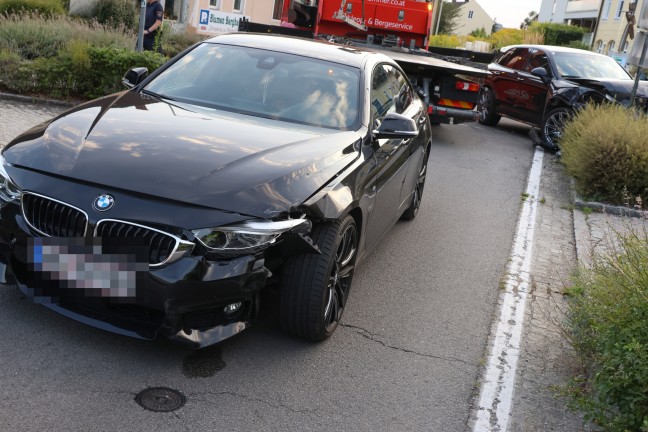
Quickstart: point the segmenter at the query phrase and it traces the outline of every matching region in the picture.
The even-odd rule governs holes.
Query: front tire
[[[479,123],[485,125],[490,126],[494,126],[498,124],[502,116],[497,115],[495,109],[495,96],[493,92],[489,87],[483,87],[479,95],[478,103],[479,119],[478,118]]]
[[[549,112],[543,121],[542,126],[542,137],[544,140],[547,147],[552,150],[559,150],[559,144],[565,125],[572,117],[573,111],[563,107],[556,108]]]
[[[337,222],[317,224],[314,228],[311,236],[315,244],[319,247],[322,254],[304,254],[291,257],[284,263],[280,293],[280,320],[283,329],[289,333],[305,339],[318,342],[326,339],[333,334],[342,316],[352,281],[359,239],[359,233],[353,216],[348,215]]]

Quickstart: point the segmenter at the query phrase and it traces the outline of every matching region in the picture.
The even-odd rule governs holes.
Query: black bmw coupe
[[[384,55],[341,45],[269,35],[228,34],[199,43],[148,76],[145,68],[132,68],[123,79],[129,90],[80,105],[18,136],[3,149],[0,166],[0,275],[5,283],[16,283],[31,299],[67,316],[108,331],[148,339],[163,336],[205,347],[247,329],[259,312],[261,289],[271,284],[278,287],[282,328],[292,334],[318,342],[332,335],[344,311],[356,266],[399,219],[414,219],[422,198],[432,134],[425,107],[397,63]]]

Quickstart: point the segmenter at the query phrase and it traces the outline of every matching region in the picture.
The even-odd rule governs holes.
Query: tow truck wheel
[[[493,126],[497,125],[501,118],[501,116],[497,115],[495,111],[495,98],[493,93],[491,89],[487,87],[483,87],[479,95],[478,104],[479,117],[478,122],[484,125]]]
[[[350,214],[340,220],[329,223],[322,223],[314,226],[311,237],[322,253],[297,255],[289,258],[283,265],[282,281],[280,289],[280,321],[284,330],[298,337],[317,342],[324,340],[334,332],[341,318],[353,277],[357,250],[359,242],[359,232],[354,219]]]

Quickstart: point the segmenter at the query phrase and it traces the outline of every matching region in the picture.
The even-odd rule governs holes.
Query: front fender
[[[575,109],[580,109],[589,103],[593,103],[597,104],[602,103],[608,99],[605,94],[594,89],[583,87],[579,87],[575,88],[561,88],[556,90],[546,112],[548,112],[557,107],[561,107],[562,106]]]

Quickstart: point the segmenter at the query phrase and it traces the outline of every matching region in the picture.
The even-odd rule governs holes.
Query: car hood
[[[612,97],[621,102],[629,98],[634,84],[634,80],[592,79],[581,78],[577,79],[570,78],[569,80],[580,85],[595,89]],[[644,82],[640,82],[637,91],[637,96],[642,97],[648,97],[648,83]]]
[[[339,131],[293,124],[279,121],[167,102],[130,91],[96,100],[79,106],[44,124],[31,129],[15,139],[3,151],[4,159],[11,164],[84,182],[212,208],[261,217],[272,217],[302,203],[357,157],[354,144],[361,138],[357,132]]]

